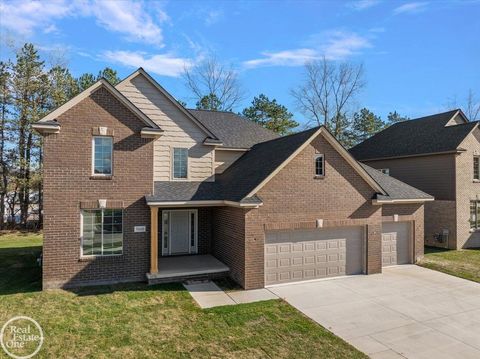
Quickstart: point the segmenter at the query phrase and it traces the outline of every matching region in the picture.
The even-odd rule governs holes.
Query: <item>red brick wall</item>
[[[367,273],[376,273],[381,272],[381,207],[372,205],[371,200],[375,192],[322,136],[319,136],[260,190],[258,194],[265,204],[258,209],[252,210],[246,213],[246,227],[245,244],[246,248],[245,281],[245,288],[258,288],[264,286],[264,255],[265,225],[293,228],[301,226],[315,226],[316,219],[324,219],[324,226],[367,225],[368,239],[368,246]],[[325,157],[325,177],[320,179],[314,178],[314,153],[323,153]]]
[[[229,207],[217,207],[213,209],[213,243],[212,248],[214,256],[225,263],[230,269],[230,276],[241,285],[245,287],[245,223],[245,215],[246,211],[244,209]],[[263,248],[261,250],[263,254]]]
[[[101,88],[94,93],[63,114],[57,119],[61,126],[60,133],[46,136],[44,146],[44,183],[45,203],[43,262],[43,284],[45,288],[63,286],[73,286],[93,282],[108,282],[138,280],[144,280],[149,268],[149,255],[150,251],[149,232],[150,215],[144,199],[145,194],[151,193],[153,184],[153,143],[151,139],[141,139],[140,131],[145,125],[105,89]],[[123,256],[80,259],[80,202],[96,204],[98,199],[106,199],[111,203],[124,203],[124,233]],[[107,127],[114,137],[113,178],[106,180],[91,179],[92,135],[99,126]],[[147,225],[146,233],[133,233],[134,225]]]

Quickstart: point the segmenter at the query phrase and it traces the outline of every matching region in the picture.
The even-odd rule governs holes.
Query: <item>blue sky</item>
[[[357,100],[358,105],[367,107],[384,118],[393,109],[404,115],[414,117],[445,110],[451,99],[457,97],[459,105],[470,88],[480,97],[480,0],[390,1],[386,0],[332,1],[105,1],[81,0],[35,1],[0,1],[1,59],[12,56],[9,44],[20,46],[26,41],[36,43],[46,60],[62,54],[73,74],[77,76],[84,72],[96,73],[105,66],[114,67],[122,78],[141,65],[176,97],[194,106],[180,76],[184,66],[194,65],[213,52],[219,60],[235,67],[246,94],[245,100],[236,110],[246,107],[255,95],[263,93],[287,106],[301,123],[304,117],[296,110],[290,91],[301,82],[304,61],[326,56],[335,61],[348,61],[365,65],[367,85]]]

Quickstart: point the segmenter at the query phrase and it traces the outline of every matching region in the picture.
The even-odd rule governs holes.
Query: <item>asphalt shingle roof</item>
[[[216,175],[215,182],[155,182],[154,195],[146,197],[147,201],[190,201],[213,200],[225,200],[246,203],[260,203],[261,199],[256,196],[246,197],[254,189],[287,159],[320,128],[316,127],[299,133],[256,144],[221,174]],[[396,179],[386,175],[368,166],[361,164],[370,176],[383,188],[387,195],[377,195],[377,199],[429,199],[431,196]]]
[[[223,147],[236,148],[251,148],[254,144],[271,140],[279,137],[279,135],[243,117],[231,112],[218,111],[198,110],[188,109],[190,113],[218,138],[223,142]]]
[[[364,164],[360,163],[360,164],[367,172],[382,188],[387,194],[387,196],[381,194],[377,194],[377,199],[382,200],[407,199],[433,199],[432,196],[388,175],[385,174],[378,170]]]
[[[451,119],[458,110],[454,110],[447,112],[397,123],[380,132],[361,143],[350,149],[350,153],[358,160],[366,160],[380,158],[384,158],[417,155],[453,151],[457,149],[460,144],[477,123],[471,122],[445,127],[446,123]]]

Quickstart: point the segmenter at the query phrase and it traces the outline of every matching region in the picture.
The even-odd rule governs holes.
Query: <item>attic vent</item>
[[[466,123],[467,121],[459,114],[457,114],[446,123],[445,127],[453,126]]]

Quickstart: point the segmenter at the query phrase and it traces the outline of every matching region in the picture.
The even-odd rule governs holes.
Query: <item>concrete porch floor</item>
[[[158,273],[152,274],[151,273],[147,274],[147,278],[150,280],[154,279],[181,278],[193,276],[207,275],[225,273],[229,271],[229,267],[227,266],[212,255],[207,254],[205,255],[189,255],[181,256],[159,257],[158,260]]]

